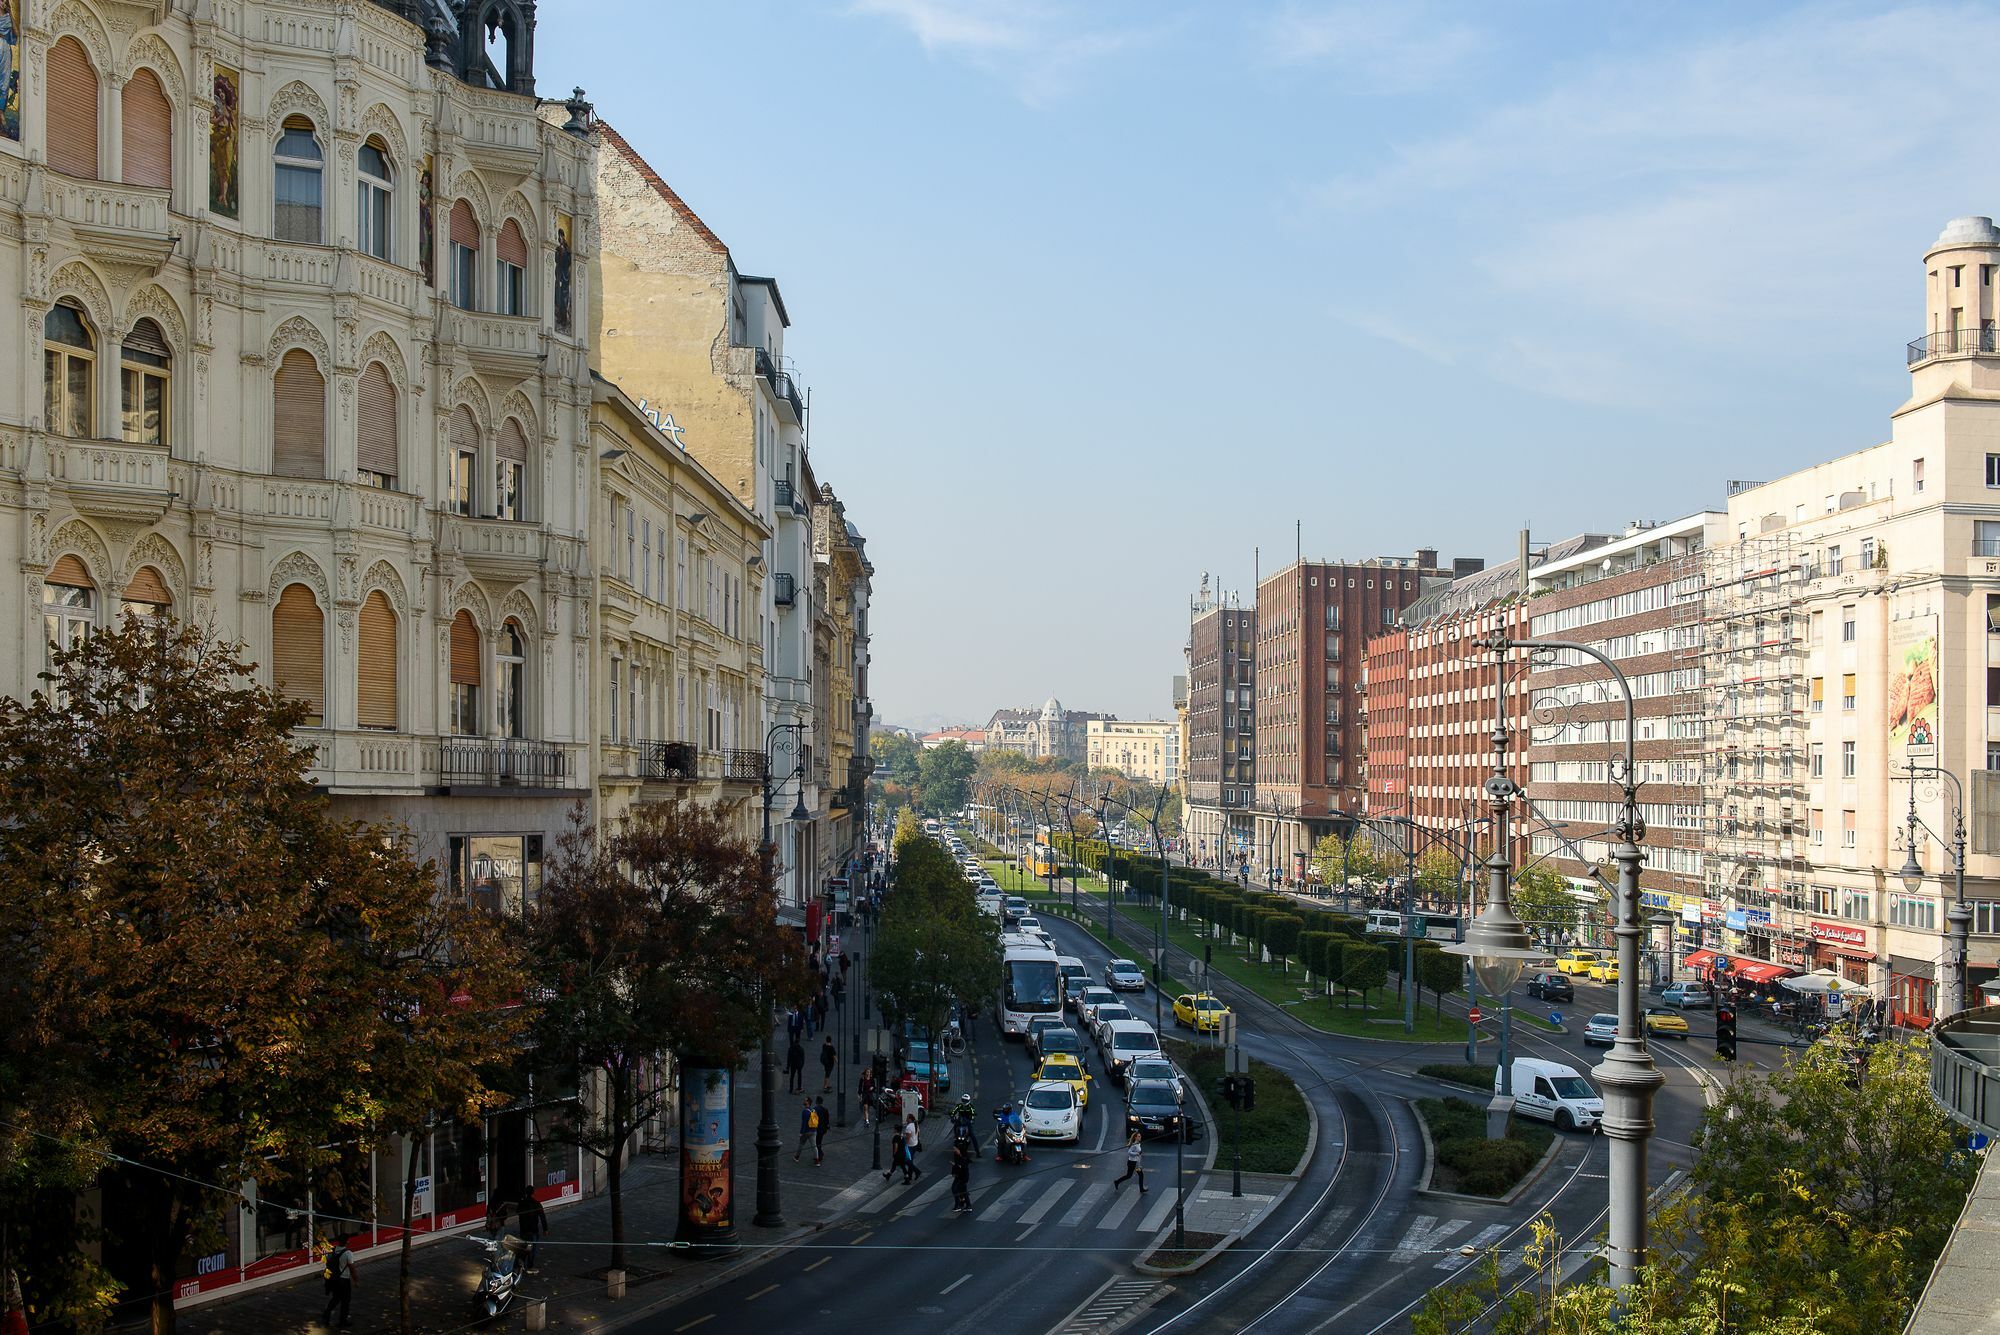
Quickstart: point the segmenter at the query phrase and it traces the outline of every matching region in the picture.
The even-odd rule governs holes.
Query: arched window
[[[527,244],[515,219],[508,218],[496,239],[497,277],[496,308],[500,313],[519,316],[525,313],[524,296],[524,279],[528,256]]]
[[[160,572],[152,566],[141,566],[133,575],[122,595],[120,609],[121,615],[135,616],[143,620],[163,620],[171,614],[172,602],[171,594]]]
[[[371,138],[360,149],[357,156],[358,181],[357,242],[363,252],[386,261],[391,259],[393,177],[385,146],[379,138]]]
[[[63,555],[45,577],[42,594],[46,644],[50,653],[59,648],[71,648],[80,645],[95,626],[97,596],[94,583],[80,559],[73,555]]]
[[[86,439],[94,434],[95,348],[93,333],[81,309],[68,302],[57,302],[45,318],[44,382],[45,388],[45,419],[50,433]]]
[[[96,180],[99,168],[99,77],[84,46],[73,36],[63,36],[51,47],[47,59],[48,84],[45,145],[48,167],[74,178]]]
[[[272,613],[273,661],[273,688],[307,705],[306,726],[324,726],[324,616],[310,587],[294,582],[283,589]]]
[[[526,520],[525,489],[527,457],[527,440],[518,421],[510,416],[502,426],[496,446],[496,482],[495,517],[510,520]]]
[[[379,362],[370,362],[360,377],[357,434],[357,476],[361,484],[391,490],[395,489],[398,475],[399,453],[398,395],[385,367]]]
[[[322,211],[323,155],[310,120],[302,116],[291,116],[285,121],[274,151],[274,239],[318,244],[322,239]]]
[[[359,651],[357,663],[357,723],[360,728],[393,731],[398,727],[398,619],[385,594],[379,589],[370,592],[359,611]]]
[[[481,683],[481,644],[479,632],[469,613],[461,610],[453,618],[450,635],[450,730],[456,736],[479,736],[482,732],[479,710],[479,690]]]
[[[453,304],[464,310],[477,310],[477,264],[480,241],[480,229],[467,200],[461,199],[454,203],[450,214],[451,296]]]
[[[156,445],[168,444],[169,394],[171,362],[170,351],[156,322],[144,317],[135,323],[122,344],[120,371],[122,431],[124,441]]]
[[[447,506],[452,513],[467,516],[474,515],[476,500],[476,471],[479,436],[478,423],[468,408],[461,404],[450,417],[451,469],[448,485]]]
[[[511,618],[503,624],[497,647],[498,722],[502,736],[510,738],[524,737],[523,722],[526,710],[524,695],[525,652],[526,640],[519,622]]]
[[[122,175],[127,184],[156,188],[169,188],[171,184],[172,157],[171,146],[172,109],[156,74],[151,69],[140,67],[124,85],[121,96],[122,143]]]
[[[302,348],[292,348],[283,355],[273,381],[273,473],[279,476],[320,479],[325,477],[325,383],[313,356]]]

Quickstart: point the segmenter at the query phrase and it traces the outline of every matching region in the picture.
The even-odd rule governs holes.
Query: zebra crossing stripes
[[[1174,1192],[1164,1190],[1158,1193],[1153,1193],[1158,1199],[1137,1227],[1143,1232],[1151,1232],[1161,1227],[1174,1208],[1177,1197]]]
[[[1111,1186],[1102,1182],[1089,1185],[1061,1218],[1058,1227],[1073,1228],[1080,1226],[1105,1197],[1111,1194]]]
[[[1125,1218],[1138,1204],[1141,1198],[1136,1190],[1122,1193],[1116,1203],[1098,1220],[1096,1227],[1100,1229],[1115,1229],[1121,1226]]]
[[[1163,1281],[1144,1279],[1114,1279],[1101,1288],[1058,1327],[1056,1335],[1097,1335],[1113,1324],[1149,1307],[1168,1291]]]
[[[1040,1223],[1074,1184],[1072,1180],[1058,1180],[1049,1186],[1028,1210],[1024,1211],[1015,1222],[1022,1225],[1032,1225]]]
[[[1021,1200],[1035,1184],[1032,1180],[1024,1179],[1010,1187],[977,1216],[981,1222],[992,1222],[998,1219]]]
[[[1480,1258],[1487,1248],[1511,1230],[1511,1226],[1503,1223],[1488,1226],[1465,1242],[1459,1250],[1449,1253],[1435,1265],[1436,1269],[1453,1272]]]

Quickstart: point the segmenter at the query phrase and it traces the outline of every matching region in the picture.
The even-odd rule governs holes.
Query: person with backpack
[[[352,1328],[350,1309],[356,1276],[356,1264],[346,1236],[336,1241],[326,1256],[322,1271],[327,1297],[321,1321],[330,1328],[334,1328],[334,1311],[338,1307],[340,1328]]]
[[[824,1153],[824,1141],[829,1127],[830,1119],[823,1096],[814,1100],[814,1124],[813,1128],[815,1157],[815,1166],[819,1166],[823,1163]]]
[[[829,1033],[824,1040],[820,1055],[820,1063],[823,1069],[823,1094],[831,1091],[834,1070],[838,1062],[838,1050],[834,1037]]]
[[[800,1118],[798,1147],[794,1154],[795,1162],[801,1159],[803,1151],[812,1140],[818,1130],[818,1118],[812,1098],[808,1096],[804,1098]]]

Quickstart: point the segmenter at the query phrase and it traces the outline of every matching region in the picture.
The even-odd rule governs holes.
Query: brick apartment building
[[[1369,637],[1390,626],[1437,581],[1482,568],[1478,560],[1459,560],[1455,571],[1439,568],[1436,550],[1425,549],[1410,557],[1387,557],[1352,563],[1296,562],[1260,581],[1257,592],[1255,688],[1255,810],[1250,859],[1264,877],[1300,881],[1313,844],[1327,833],[1348,828],[1346,818],[1364,806],[1366,760],[1357,704]]]
[[[1185,759],[1186,800],[1183,827],[1192,857],[1207,865],[1222,867],[1232,855],[1247,854],[1252,838],[1251,810],[1255,781],[1254,667],[1256,612],[1216,596],[1211,600],[1206,581],[1192,608],[1188,647],[1188,741]]]

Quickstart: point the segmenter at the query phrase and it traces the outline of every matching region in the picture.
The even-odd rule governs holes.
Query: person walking
[[[844,1000],[846,991],[845,973],[834,976],[831,982],[831,991],[834,1012],[838,1013],[844,1010]]]
[[[787,1013],[787,1027],[789,1039],[794,1042],[799,1042],[804,1029],[804,1016],[800,1007],[795,1004]]]
[[[822,1095],[832,1090],[833,1074],[838,1061],[838,1050],[833,1036],[829,1034],[825,1037],[820,1054],[820,1061],[823,1071],[823,1082]]]
[[[863,1124],[868,1125],[872,1124],[874,1112],[873,1108],[875,1089],[873,1069],[872,1065],[864,1068],[860,1076],[858,1088]]]
[[[525,1268],[535,1270],[538,1264],[538,1241],[548,1230],[547,1217],[540,1201],[531,1192],[520,1201],[518,1219],[521,1237],[527,1245]]]
[[[811,1097],[804,1098],[800,1116],[798,1145],[794,1157],[796,1162],[802,1158],[803,1151],[813,1139],[818,1129],[818,1116]]]
[[[806,1053],[798,1036],[794,1035],[791,1039],[787,1051],[788,1092],[803,1092],[803,1074],[806,1064]]]
[[[829,1128],[830,1120],[824,1097],[814,1099],[814,1124],[813,1128],[815,1159],[815,1166],[823,1165],[824,1151],[824,1141]]]
[[[356,1278],[356,1264],[346,1236],[336,1240],[323,1265],[323,1275],[327,1297],[321,1321],[330,1329],[334,1327],[334,1312],[338,1308],[338,1326],[343,1329],[352,1327],[350,1309]]]
[[[1142,1195],[1147,1192],[1142,1152],[1142,1141],[1141,1134],[1137,1129],[1130,1133],[1126,1150],[1126,1168],[1124,1174],[1114,1180],[1114,1190],[1125,1181],[1137,1175]]]
[[[955,1209],[960,1213],[970,1212],[969,1175],[973,1154],[962,1140],[954,1144],[951,1163],[951,1174]]]
[[[905,1184],[910,1184],[922,1176],[922,1169],[917,1165],[915,1156],[920,1148],[920,1130],[914,1114],[907,1116],[901,1137],[904,1145],[904,1160]]]

